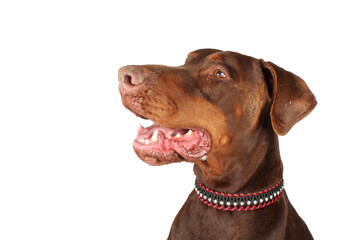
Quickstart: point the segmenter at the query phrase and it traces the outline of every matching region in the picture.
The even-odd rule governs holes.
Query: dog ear
[[[294,74],[285,70],[270,62],[266,62],[261,59],[263,70],[269,89],[269,94],[272,99],[272,104],[270,114],[272,125],[275,132],[279,135],[284,135],[299,121],[304,118],[314,109],[317,104],[316,98],[302,79]]]

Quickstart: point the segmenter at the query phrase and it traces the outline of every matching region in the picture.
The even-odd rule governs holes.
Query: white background
[[[286,188],[291,201],[300,215],[305,220],[316,239],[359,239],[359,134],[359,81],[360,27],[359,6],[353,1],[300,1],[296,4],[285,1],[254,1],[250,4],[239,1],[100,1],[1,1],[0,9],[0,239],[165,239],[175,216],[192,189],[194,180],[191,164],[183,163],[151,168],[137,158],[131,147],[140,121],[122,106],[117,87],[117,71],[121,66],[131,64],[150,64],[182,65],[188,52],[200,48],[215,48],[234,51],[271,61],[303,78],[317,97],[318,105],[310,115],[294,127],[288,135],[280,138]]]

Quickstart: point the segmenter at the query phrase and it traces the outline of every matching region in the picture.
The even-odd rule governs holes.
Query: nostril
[[[118,79],[120,82],[119,88],[120,87],[125,90],[125,89],[128,90],[135,88],[142,84],[144,81],[144,76],[141,68],[136,66],[126,66],[121,68],[120,67],[118,75],[119,77]]]
[[[128,75],[124,75],[123,79],[125,84],[131,85],[134,86],[135,84],[134,85],[132,76]]]
[[[143,81],[143,79],[141,75],[137,74],[126,74],[124,75],[123,76],[123,80],[125,85],[132,87],[134,87],[141,84]]]

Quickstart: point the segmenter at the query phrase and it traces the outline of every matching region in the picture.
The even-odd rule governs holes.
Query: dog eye
[[[216,72],[216,77],[223,78],[227,77],[226,76],[223,72],[224,71],[218,70]]]

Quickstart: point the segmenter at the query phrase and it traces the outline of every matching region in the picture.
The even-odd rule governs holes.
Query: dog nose
[[[126,91],[137,87],[141,85],[144,81],[144,75],[141,68],[136,66],[126,66],[121,68],[120,68],[118,73],[119,81],[119,88],[121,88]]]

